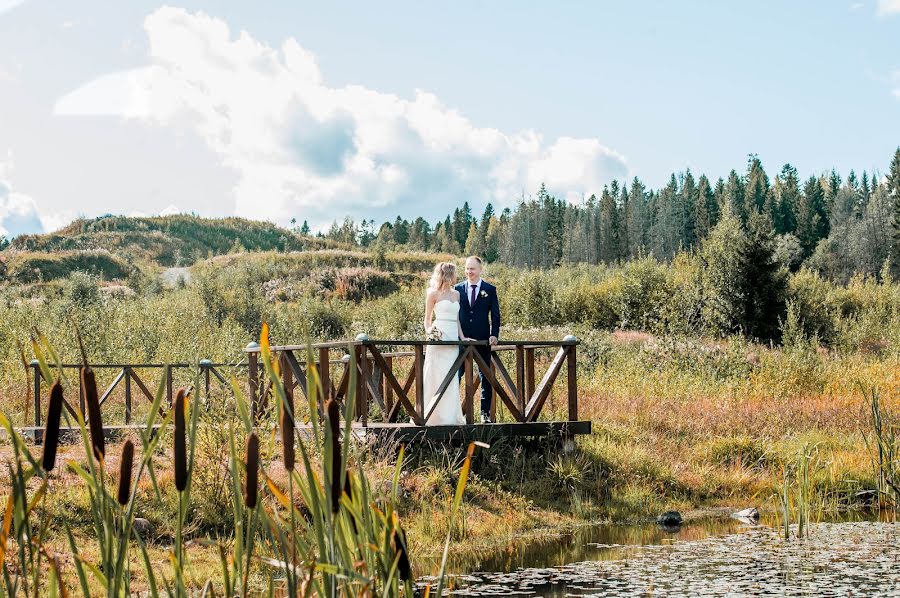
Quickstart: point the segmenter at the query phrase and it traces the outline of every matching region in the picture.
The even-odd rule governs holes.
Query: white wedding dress
[[[459,355],[459,347],[432,345],[426,347],[426,351],[423,369],[423,384],[426,416],[436,400],[437,404],[425,425],[461,425],[466,423],[461,407],[459,378],[455,372],[448,387],[441,397],[435,398],[440,386]],[[432,326],[440,329],[443,333],[443,341],[459,341],[458,324],[459,302],[444,299],[435,303]]]

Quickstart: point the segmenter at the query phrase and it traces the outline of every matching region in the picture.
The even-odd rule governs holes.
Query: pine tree
[[[484,239],[479,228],[473,220],[470,226],[465,247],[465,253],[468,257],[473,255],[481,257],[484,253],[485,245]]]
[[[600,201],[600,228],[599,232],[600,236],[599,240],[600,244],[599,259],[606,263],[611,263],[619,260],[619,220],[613,193],[605,186]]]
[[[746,177],[746,183],[744,195],[744,206],[745,224],[753,214],[764,212],[769,194],[769,180],[761,162],[756,155],[751,154],[748,159],[748,169]]]
[[[797,213],[799,209],[800,200],[799,179],[797,171],[791,164],[785,164],[780,173],[776,178],[774,191],[776,196],[779,212],[775,230],[777,234],[793,233],[797,227]]]
[[[805,184],[800,199],[796,215],[797,227],[796,232],[804,252],[804,257],[811,255],[819,240],[827,236],[829,231],[829,225],[825,207],[825,194],[819,178],[812,176]]]
[[[731,213],[735,215],[744,226],[746,224],[748,215],[745,208],[744,195],[744,187],[743,182],[734,169],[732,170],[724,186],[723,204],[729,206]]]
[[[300,234],[303,235],[309,235],[311,230],[309,224],[307,220],[304,220],[302,225],[300,229]]]
[[[900,274],[900,147],[898,147],[892,160],[886,179],[886,188],[889,200],[893,203],[893,213],[892,224],[893,232],[891,257],[893,269],[895,274]]]

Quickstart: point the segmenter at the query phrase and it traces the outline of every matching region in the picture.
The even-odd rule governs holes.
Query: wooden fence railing
[[[129,426],[132,422],[136,397],[153,403],[158,382],[147,385],[147,372],[155,372],[165,377],[165,394],[168,404],[172,403],[176,374],[188,375],[191,379],[185,384],[194,384],[194,374],[199,373],[205,397],[209,396],[214,381],[228,387],[227,377],[224,372],[225,368],[246,368],[248,363],[229,364],[214,363],[209,360],[202,360],[195,364],[184,363],[164,364],[92,364],[92,368],[98,375],[98,386],[102,377],[108,378],[110,373],[115,372],[111,382],[105,387],[100,395],[101,408],[118,395],[122,395],[124,411],[124,423]],[[37,360],[31,362],[34,408],[34,427],[42,426],[42,394],[45,381]],[[87,417],[85,406],[85,396],[81,384],[79,372],[80,364],[61,364],[63,370],[71,372],[71,380],[77,381],[80,411]],[[74,418],[75,414],[74,407],[64,398],[64,406]]]
[[[375,340],[361,334],[355,341],[294,345],[272,346],[269,350],[279,359],[284,385],[288,393],[298,389],[307,398],[306,368],[314,367],[325,395],[317,394],[320,401],[316,408],[321,416],[323,400],[329,398],[342,401],[346,398],[352,371],[357,375],[355,419],[364,426],[370,423],[400,423],[402,412],[414,424],[423,426],[437,403],[425,395],[423,387],[424,356],[428,346],[452,345],[461,347],[459,355],[434,396],[441,396],[462,369],[464,379],[462,405],[467,423],[474,423],[474,403],[478,389],[474,371],[475,365],[493,387],[492,418],[496,422],[496,409],[501,403],[514,422],[529,423],[537,421],[561,372],[566,369],[567,421],[578,421],[577,338],[570,336],[561,341],[499,341],[491,350],[491,364],[485,362],[476,348],[489,345],[486,341],[440,342],[421,341]],[[252,343],[247,346],[249,385],[254,415],[259,418],[270,407],[271,383],[265,383],[258,344]],[[540,380],[535,377],[539,364],[538,353],[547,350],[555,352]],[[335,351],[348,352],[336,359],[332,356]],[[503,354],[509,354],[510,367],[504,363]],[[308,350],[313,359],[307,359]]]

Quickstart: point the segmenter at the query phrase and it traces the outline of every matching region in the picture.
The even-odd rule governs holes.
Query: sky
[[[664,185],[672,172],[705,173],[714,179],[745,168],[748,154],[757,154],[772,177],[788,161],[805,176],[832,170],[885,171],[900,140],[900,0],[707,2],[691,1],[551,2],[496,0],[489,2],[183,2],[173,6],[135,0],[129,2],[0,0],[0,236],[55,230],[77,217],[182,213],[266,219],[283,225],[306,220],[317,230],[348,215],[357,220],[424,217],[433,223],[467,200],[478,214],[489,201],[497,208],[512,206],[545,183],[551,193],[576,202],[614,180],[639,177],[653,188]]]

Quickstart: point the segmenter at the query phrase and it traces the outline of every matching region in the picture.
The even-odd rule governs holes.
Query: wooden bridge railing
[[[567,381],[566,396],[568,408],[567,421],[578,421],[578,395],[576,361],[577,338],[570,336],[561,341],[499,341],[491,350],[491,364],[486,363],[476,348],[489,345],[486,341],[441,342],[419,341],[377,340],[361,335],[354,341],[296,345],[273,346],[269,348],[279,360],[285,389],[292,394],[297,388],[306,398],[306,368],[314,367],[324,390],[317,408],[320,416],[323,408],[321,401],[329,397],[342,402],[347,396],[351,374],[355,370],[358,383],[355,390],[356,419],[363,427],[371,423],[399,423],[403,412],[416,425],[424,425],[436,405],[432,397],[424,396],[423,382],[424,356],[428,346],[460,346],[459,356],[444,378],[434,397],[441,396],[462,369],[464,379],[462,406],[467,423],[474,423],[474,404],[478,387],[474,372],[475,365],[492,385],[492,420],[496,421],[496,407],[501,403],[515,422],[528,423],[537,421],[561,371],[565,368]],[[265,383],[258,344],[252,343],[247,347],[249,384],[254,416],[259,417],[270,407],[271,383]],[[556,352],[540,381],[536,377],[537,351],[549,349]],[[509,369],[501,357],[506,352],[513,353]],[[334,351],[348,351],[341,358],[333,359]],[[307,352],[311,347],[313,359],[306,360]]]
[[[249,366],[246,362],[235,364],[214,363],[205,359],[195,364],[184,363],[164,364],[143,363],[139,364],[91,364],[92,369],[98,373],[98,386],[100,376],[105,372],[116,371],[112,381],[100,394],[100,403],[102,408],[109,403],[117,389],[124,386],[124,423],[129,426],[132,422],[135,398],[148,400],[148,405],[152,404],[155,397],[154,386],[146,383],[147,372],[156,371],[165,376],[165,395],[170,406],[172,402],[175,383],[175,373],[181,371],[191,375],[190,385],[194,382],[193,375],[199,373],[205,397],[209,397],[212,383],[217,382],[228,388],[228,378],[224,372],[225,368],[241,368]],[[36,360],[31,362],[34,408],[34,426],[38,429],[42,424],[42,396],[44,379],[39,364]],[[77,381],[79,392],[79,407],[86,419],[85,397],[81,384],[79,372],[81,364],[61,364],[63,370],[72,370],[72,379]],[[74,407],[64,398],[64,406],[74,418],[75,414]]]

